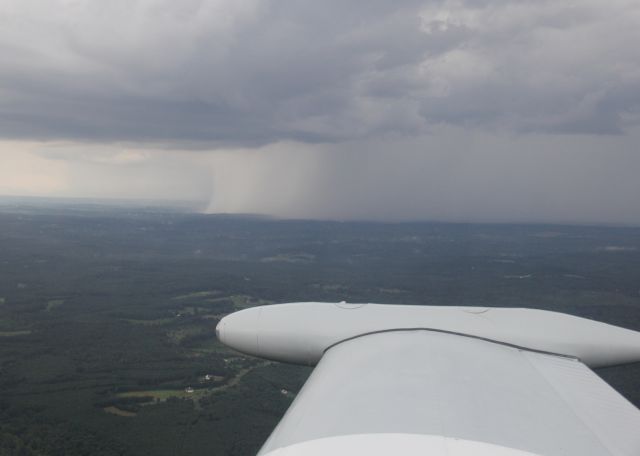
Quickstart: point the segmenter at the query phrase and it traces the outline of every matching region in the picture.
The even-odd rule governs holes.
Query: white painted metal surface
[[[433,436],[405,434],[365,434],[328,438],[305,442],[270,452],[267,456],[352,456],[356,455],[379,456],[399,455],[406,456],[538,456],[531,453],[484,443]]]
[[[224,343],[247,354],[285,362],[314,365],[318,362],[327,348],[344,340],[374,332],[417,328],[449,332],[486,339],[528,349],[576,357],[592,368],[640,361],[640,333],[599,322],[559,313],[532,309],[415,306],[369,304],[357,306],[349,306],[327,303],[290,303],[256,307],[240,311],[223,318],[217,328],[218,336]]]
[[[282,420],[263,447],[260,454],[270,454],[279,449],[341,436],[393,434],[431,436],[479,443],[546,456],[640,456],[640,412],[578,360],[530,352],[481,340],[444,333],[419,330],[374,334],[354,339],[329,349]],[[433,455],[450,455],[444,451]]]
[[[264,446],[259,455],[280,456],[335,454],[466,456],[640,456],[640,412],[584,365],[598,367],[640,361],[640,333],[590,320],[552,312],[526,309],[412,306],[367,304],[293,303],[246,309],[223,318],[216,329],[220,341],[244,353],[280,361],[318,366]]]

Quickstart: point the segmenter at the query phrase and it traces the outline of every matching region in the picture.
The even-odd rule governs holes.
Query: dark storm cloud
[[[408,135],[421,134],[438,125],[468,126],[518,132],[588,133],[618,133],[638,123],[640,100],[640,9],[635,1],[596,2],[504,1],[345,1],[233,0],[120,0],[105,2],[96,0],[0,1],[0,134],[3,138],[146,142],[207,147],[213,144],[255,145],[291,139],[303,142],[338,142],[390,134]]]

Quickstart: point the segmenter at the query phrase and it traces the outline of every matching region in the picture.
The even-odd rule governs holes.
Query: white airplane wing
[[[368,305],[367,311],[334,311],[335,306],[317,303],[262,307],[224,318],[218,330],[222,341],[257,355],[319,364],[259,454],[266,456],[389,454],[445,456],[640,456],[640,412],[574,356],[576,352],[598,365],[606,365],[605,352],[616,365],[622,352],[626,363],[640,357],[640,333],[604,324],[548,312],[519,309],[490,309],[493,314],[475,309]],[[387,311],[402,315],[394,320]],[[519,327],[501,328],[515,324],[520,317]],[[353,333],[344,332],[347,327],[355,328]],[[319,355],[313,351],[325,344]],[[292,344],[287,348],[284,339],[288,338]],[[565,352],[553,352],[554,345]]]

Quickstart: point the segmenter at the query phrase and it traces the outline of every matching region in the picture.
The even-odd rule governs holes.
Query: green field
[[[0,331],[0,337],[13,337],[30,335],[33,332],[30,330],[17,330],[15,331]]]

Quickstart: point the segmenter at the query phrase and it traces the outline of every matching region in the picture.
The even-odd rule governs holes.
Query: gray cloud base
[[[640,12],[637,3],[629,0],[565,2],[539,1],[453,1],[365,2],[259,0],[140,0],[104,2],[95,0],[0,1],[0,135],[9,138],[152,142],[193,147],[224,145],[257,145],[283,140],[307,142],[335,142],[383,136],[423,134],[439,124],[520,132],[617,134],[638,123],[640,97]]]

